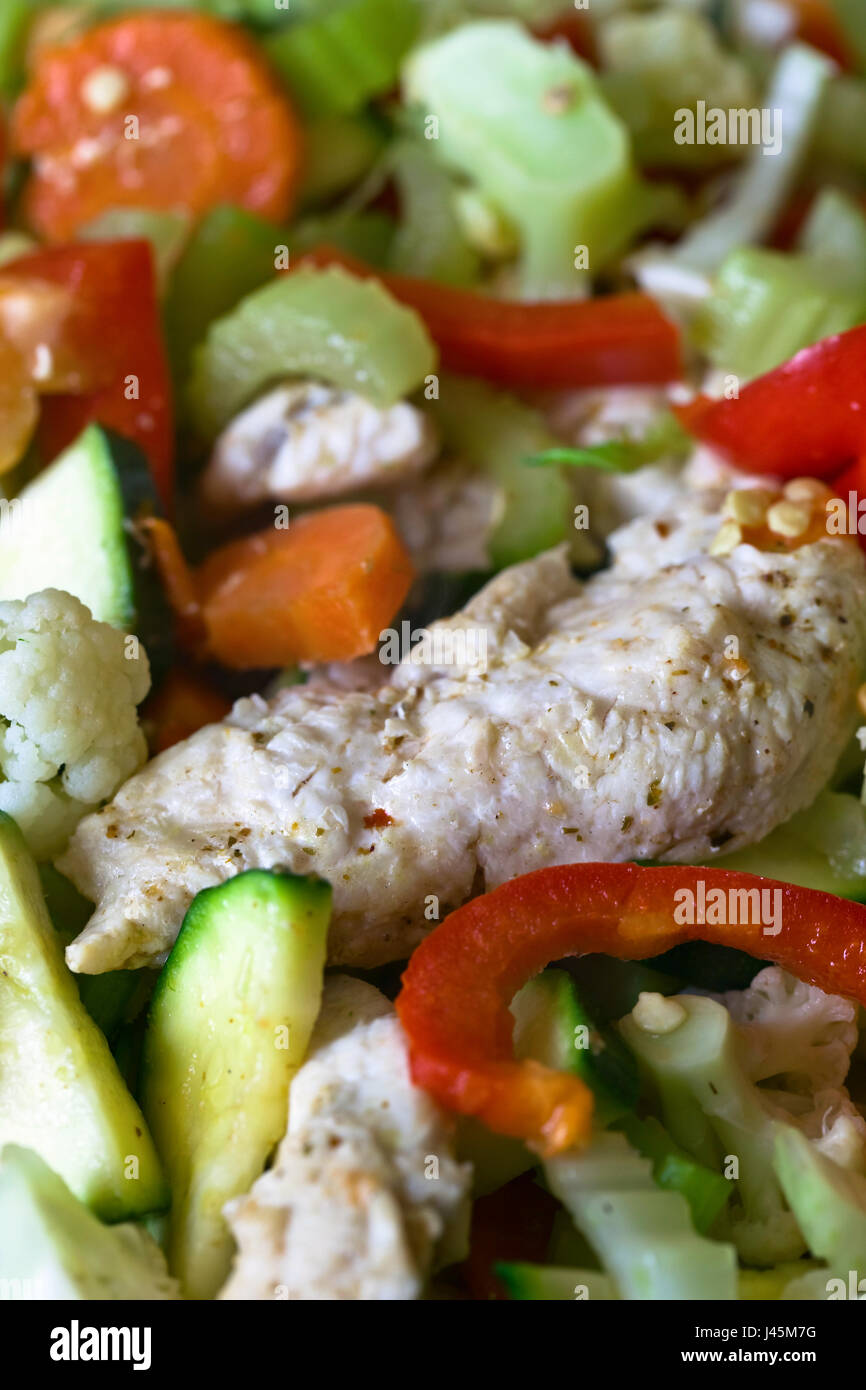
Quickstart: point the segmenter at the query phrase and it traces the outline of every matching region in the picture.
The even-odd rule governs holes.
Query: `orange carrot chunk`
[[[39,50],[29,85],[15,106],[12,124],[12,149],[35,162],[24,200],[28,224],[47,241],[62,241],[109,208],[185,209],[197,215],[220,203],[233,203],[279,221],[288,215],[300,161],[300,128],[290,105],[253,42],[238,27],[202,14],[144,12],[93,27],[75,41]]]
[[[209,655],[228,667],[243,669],[332,660],[346,661],[374,651],[382,629],[387,626],[404,601],[413,576],[411,562],[390,518],[377,506],[360,504],[329,508],[300,517],[284,530],[271,528],[218,549],[200,566],[196,577]]]

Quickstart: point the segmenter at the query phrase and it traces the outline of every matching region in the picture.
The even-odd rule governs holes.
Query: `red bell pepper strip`
[[[718,449],[732,464],[750,471],[790,477],[806,474],[821,478],[834,476],[866,449],[866,326],[859,326],[803,349],[787,362],[742,387],[738,398],[717,400],[701,397],[676,410],[683,428],[700,440]]]
[[[586,863],[538,870],[511,881],[452,912],[417,949],[409,963],[396,1007],[408,1041],[412,1079],[449,1109],[478,1117],[494,1131],[521,1138],[547,1156],[581,1142],[590,1132],[592,1095],[577,1077],[513,1058],[510,1002],[521,985],[551,962],[572,954],[602,953],[629,960],[655,956],[685,941],[702,940],[730,946],[777,963],[814,985],[866,1003],[866,905],[744,873],[699,867],[648,867],[629,864]],[[681,925],[675,919],[678,890],[689,889],[700,901],[699,881],[705,890],[780,889],[782,926],[776,935],[765,934],[761,924]]]
[[[831,0],[780,0],[781,7],[790,12],[796,37],[825,53],[836,61],[839,66],[847,70],[855,70],[856,61],[850,47],[844,27],[835,11]]]
[[[408,275],[379,272],[333,248],[324,245],[301,257],[299,263],[323,267],[338,263],[355,275],[380,278],[393,296],[419,313],[439,348],[443,367],[457,373],[473,375],[506,387],[588,387],[619,384],[664,384],[682,375],[679,333],[648,294],[630,293],[577,301],[523,302],[499,300],[472,290],[455,288]]]
[[[72,292],[69,332],[73,350],[80,355],[88,377],[104,379],[104,385],[81,394],[61,394],[44,397],[39,437],[43,451],[49,460],[71,443],[88,423],[96,421],[137,442],[147,457],[164,507],[171,509],[173,486],[173,430],[169,371],[162,338],[151,249],[146,241],[125,240],[44,248],[17,259],[3,268],[4,276],[15,275],[60,285]]]

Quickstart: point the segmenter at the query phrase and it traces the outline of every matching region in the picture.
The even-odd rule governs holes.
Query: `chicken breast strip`
[[[273,1299],[407,1300],[418,1297],[439,1253],[444,1260],[463,1257],[468,1226],[471,1169],[454,1160],[451,1124],[425,1093],[410,1082],[406,1044],[396,1015],[386,998],[370,985],[346,976],[329,979],[307,1059],[290,1088],[288,1132],[279,1147],[273,1167],[258,1179],[248,1195],[229,1204],[226,1212],[239,1248],[233,1271],[220,1297],[228,1300]]]
[[[437,920],[472,894],[544,865],[589,860],[701,861],[754,842],[813,800],[830,775],[857,719],[854,694],[866,656],[866,563],[855,544],[829,538],[780,554],[742,544],[725,556],[708,554],[721,522],[721,493],[710,489],[682,495],[660,515],[633,521],[611,536],[612,566],[581,586],[558,550],[502,572],[457,616],[432,627],[427,639],[374,688],[349,690],[318,683],[239,701],[229,717],[161,755],[125,785],[111,804],[82,822],[58,865],[97,906],[89,925],[67,951],[71,969],[91,973],[163,961],[194,893],[245,868],[282,865],[298,873],[316,872],[334,884],[331,962],[370,966],[406,956]]]

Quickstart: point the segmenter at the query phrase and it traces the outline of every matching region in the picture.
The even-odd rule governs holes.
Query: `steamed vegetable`
[[[0,1284],[7,1298],[46,1300],[170,1300],[179,1298],[176,1282],[169,1276],[161,1249],[140,1223],[104,1225],[70,1190],[66,1182],[31,1149],[8,1143],[0,1152]]]
[[[135,710],[150,686],[148,657],[136,641],[104,623],[96,622],[77,598],[49,588],[24,600],[0,602],[0,713],[3,722],[0,737],[0,809],[14,816],[35,855],[45,859],[59,852],[82,816],[108,798],[145,760],[146,748]]]
[[[721,369],[746,379],[768,372],[806,346],[851,328],[866,317],[866,288],[852,294],[852,286],[837,287],[806,256],[793,256],[765,249],[747,247],[732,252],[722,264],[712,294],[703,307],[697,326],[698,338],[710,360]]]
[[[860,326],[801,350],[794,358],[744,386],[736,397],[716,401],[703,396],[676,410],[680,421],[693,436],[719,450],[732,463],[753,472],[765,472],[787,478],[807,474],[818,477],[832,477],[863,451],[866,435],[866,327]]]
[[[173,1198],[167,1246],[169,1265],[189,1298],[213,1298],[228,1274],[234,1245],[222,1211],[228,1199],[247,1192],[285,1130],[290,1080],[302,1063],[320,1004],[332,889],[321,880],[255,869],[196,895],[156,987],[149,1016],[142,1066],[142,1102],[171,1183]]]
[[[866,900],[866,806],[851,794],[823,791],[811,806],[795,815],[756,844],[713,861],[721,867],[758,874],[860,901]]]
[[[692,1225],[687,1201],[681,1194],[656,1187],[648,1161],[638,1156],[621,1133],[598,1134],[584,1153],[562,1154],[545,1161],[544,1172],[551,1189],[563,1201],[579,1230],[592,1245],[623,1299],[736,1299],[737,1261],[733,1246],[698,1235]]]
[[[403,73],[406,100],[437,121],[436,156],[474,182],[498,205],[519,231],[522,245],[522,284],[527,297],[579,292],[586,282],[585,270],[574,266],[582,246],[594,274],[622,249],[632,234],[638,200],[627,131],[600,95],[592,70],[567,48],[536,41],[515,22],[491,20],[465,24],[413,51]]]
[[[413,277],[389,273],[379,276],[394,297],[418,313],[438,347],[444,368],[508,387],[582,387],[623,384],[663,384],[679,377],[681,370],[679,332],[649,295],[626,293],[597,299],[542,303],[501,300],[470,290],[446,286]],[[308,263],[324,266],[344,263],[357,277],[376,273],[325,245],[304,258]]]
[[[110,1221],[164,1208],[169,1198],[144,1118],[123,1083],[104,1036],[82,1005],[75,980],[63,961],[62,948],[47,913],[35,865],[14,822],[4,815],[0,821],[0,946],[3,968],[0,978],[0,1044],[4,1061],[0,1077],[0,1145],[18,1144],[33,1148],[96,1214]]]
[[[196,356],[189,392],[194,421],[203,435],[211,438],[253,396],[275,380],[298,374],[359,392],[378,405],[388,406],[413,391],[436,366],[435,350],[420,319],[377,284],[361,280],[337,268],[318,271],[305,267],[280,277],[244,298],[232,313],[214,323]]]
[[[159,495],[168,509],[173,501],[173,464],[174,444],[170,386],[160,324],[150,244],[142,241],[111,241],[40,249],[5,265],[3,273],[23,283],[58,287],[69,294],[72,306],[55,343],[51,341],[52,357],[76,363],[84,379],[78,383],[68,380],[54,388],[63,394],[46,396],[42,408],[39,437],[42,453],[51,460],[76,439],[88,423],[95,421],[138,443],[149,462]]]
[[[630,1016],[620,1022],[622,1035],[649,1073],[660,1097],[663,1121],[677,1142],[699,1161],[719,1172],[724,1161],[737,1160],[737,1205],[731,1213],[729,1233],[746,1263],[767,1266],[799,1257],[805,1249],[801,1233],[786,1206],[772,1167],[774,1120],[742,1070],[736,1052],[734,1027],[728,1009],[710,998],[681,995],[662,1001],[663,1009],[653,1003],[661,996],[644,995]]]
[[[264,42],[264,48],[277,73],[283,78],[290,93],[306,117],[322,117],[358,111],[368,99],[390,89],[397,80],[400,62],[416,36],[421,19],[415,0],[345,0],[340,4],[300,19]]]
[[[122,206],[200,212],[228,200],[275,219],[287,216],[299,169],[300,133],[288,100],[279,90],[258,48],[238,29],[203,14],[142,12],[97,25],[71,42],[43,49],[14,112],[12,136],[16,153],[35,160],[24,198],[27,221],[45,240],[66,241],[105,210]],[[75,156],[81,140],[97,152],[86,164]]]
[[[470,466],[490,478],[499,488],[499,519],[487,545],[491,566],[498,568],[524,560],[568,538],[573,523],[571,490],[566,480],[553,471],[542,476],[528,465],[527,459],[554,446],[555,441],[540,412],[509,395],[494,390],[480,382],[450,376],[441,382],[439,400],[429,406],[447,447]]]
[[[156,518],[146,528],[166,595],[176,616],[182,642],[232,668],[249,669],[292,665],[297,662],[348,661],[374,650],[381,633],[400,608],[412,579],[412,565],[389,516],[371,504],[350,504],[308,513],[283,530],[273,527],[228,544],[211,553],[194,574],[187,565],[172,527]]]
[[[668,7],[648,13],[616,13],[598,26],[603,93],[631,131],[636,155],[641,163],[660,168],[672,165],[705,166],[743,156],[743,148],[703,142],[680,143],[675,137],[684,111],[694,111],[699,101],[707,108],[752,108],[758,104],[754,81],[744,61],[722,45],[716,28],[706,16],[689,9]]]
[[[651,1161],[653,1181],[661,1188],[679,1193],[686,1199],[694,1229],[703,1235],[710,1231],[725,1208],[732,1194],[732,1184],[717,1171],[697,1162],[675,1142],[654,1116],[644,1118],[631,1114],[620,1117],[615,1127],[621,1130],[636,1151]]]
[[[577,1078],[513,1059],[507,1003],[527,977],[565,955],[598,952],[641,960],[687,940],[705,940],[735,947],[778,962],[821,988],[866,1000],[866,968],[860,946],[866,920],[864,907],[827,895],[717,869],[659,868],[625,864],[575,864],[522,875],[451,913],[414,952],[396,1006],[408,1038],[413,1079],[458,1113],[474,1114],[499,1133],[525,1138],[549,1156],[586,1139],[591,1126],[592,1097]],[[737,894],[736,922],[709,921],[697,907],[712,894]],[[777,894],[785,930],[764,929],[752,904],[761,891]]]
[[[477,279],[480,267],[479,257],[466,240],[457,216],[454,184],[421,141],[402,140],[391,147],[388,158],[400,202],[400,219],[390,246],[389,267],[398,272],[429,278],[445,284],[466,285]]]

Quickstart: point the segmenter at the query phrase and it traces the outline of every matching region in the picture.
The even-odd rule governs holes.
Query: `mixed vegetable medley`
[[[866,792],[866,145],[866,8],[851,0],[413,0],[5,0],[0,12],[3,208],[0,236],[0,1299],[191,1299],[834,1300],[866,1288]]]

